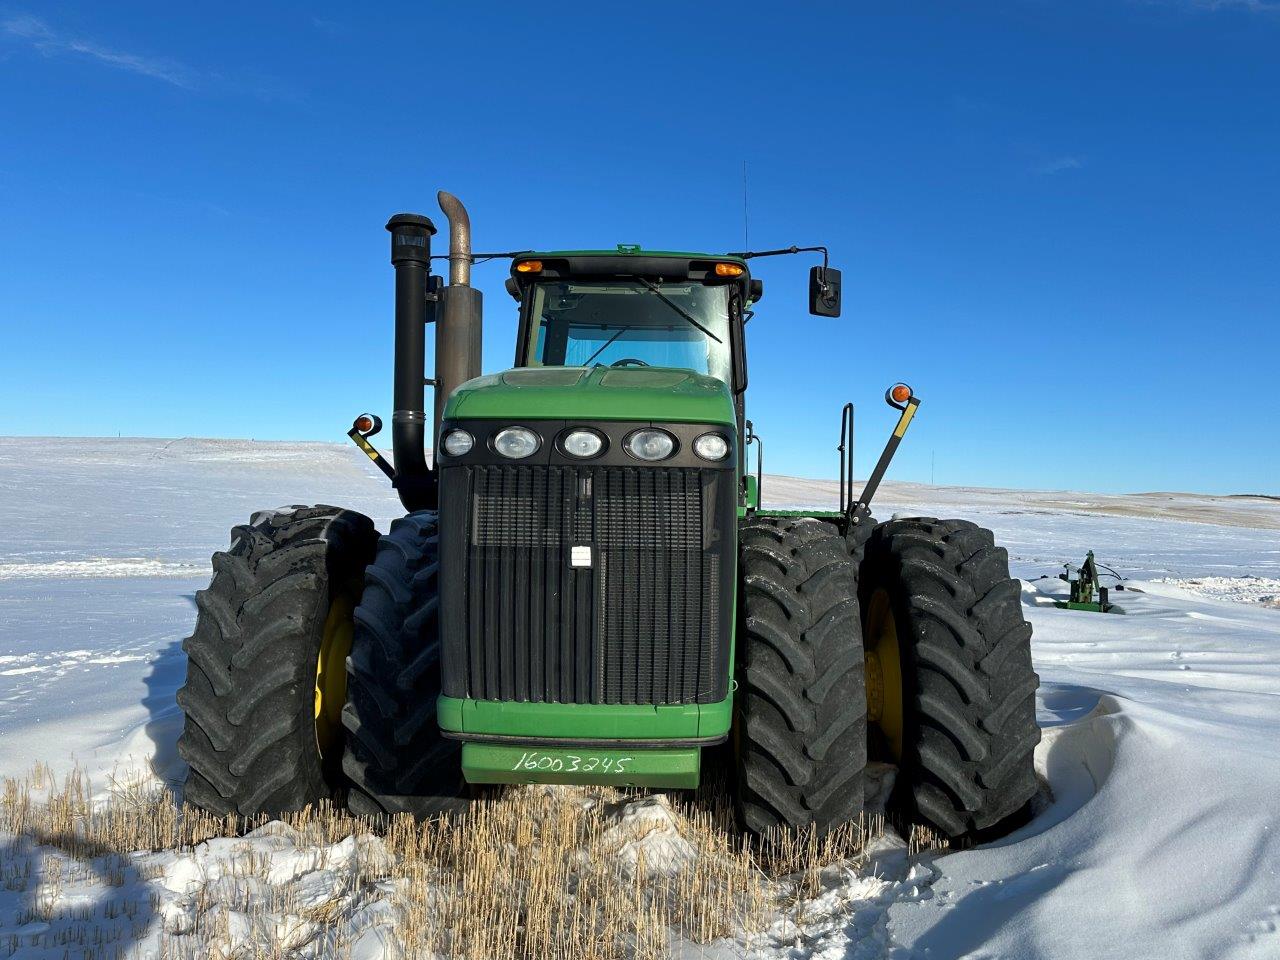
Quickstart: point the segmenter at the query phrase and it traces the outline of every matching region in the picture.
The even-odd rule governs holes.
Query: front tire
[[[378,543],[376,560],[366,569],[364,596],[355,613],[355,635],[347,663],[348,699],[341,718],[347,733],[343,769],[350,783],[348,804],[353,813],[374,816],[408,812],[420,820],[460,811],[466,808],[468,792],[461,771],[461,743],[441,736],[435,715],[440,688],[438,521],[435,512],[421,510],[396,521]]]
[[[814,828],[824,833],[858,817],[862,811],[866,754],[866,711],[863,658],[857,588],[858,566],[835,524],[812,518],[756,516],[740,523],[741,616],[737,657],[738,690],[735,698],[736,806],[741,827],[755,835],[777,828]]]
[[[360,598],[364,566],[372,559],[377,533],[369,517],[332,506],[295,506],[254,514],[249,524],[233,528],[231,548],[213,555],[214,575],[210,586],[196,595],[198,614],[194,633],[182,643],[188,657],[187,679],[176,697],[186,716],[178,752],[189,763],[184,792],[186,802],[217,815],[279,814],[334,797],[341,787],[340,750],[332,741],[323,749],[321,675],[326,653],[349,636],[350,612]]]
[[[1035,692],[1039,683],[1030,656],[1031,628],[1022,615],[1020,585],[1009,575],[1007,551],[995,546],[993,533],[967,521],[923,518],[888,521],[876,528],[867,545],[860,578],[874,755],[899,764],[894,803],[911,818],[924,821],[950,838],[977,838],[1008,826],[1037,791],[1032,754],[1041,736],[1035,719]]]

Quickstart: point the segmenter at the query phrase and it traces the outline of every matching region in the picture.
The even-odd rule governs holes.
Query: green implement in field
[[[1089,551],[1083,564],[1078,569],[1067,563],[1065,573],[1059,575],[1059,579],[1066,581],[1070,586],[1070,598],[1066,600],[1058,600],[1054,602],[1057,608],[1087,612],[1123,614],[1123,609],[1110,602],[1108,588],[1101,585],[1098,567],[1093,551]]]

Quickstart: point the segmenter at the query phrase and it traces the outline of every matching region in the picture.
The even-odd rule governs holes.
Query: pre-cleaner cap
[[[385,227],[392,235],[391,259],[393,264],[404,261],[430,262],[430,239],[437,231],[432,221],[426,216],[409,213],[402,213],[392,216]]]

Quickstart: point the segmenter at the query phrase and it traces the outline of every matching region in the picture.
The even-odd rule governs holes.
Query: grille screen
[[[446,577],[446,587],[460,588],[466,597],[445,598],[446,662],[453,662],[445,687],[466,686],[464,695],[478,699],[616,704],[670,704],[712,702],[726,696],[728,603],[732,607],[732,589],[716,515],[717,483],[732,482],[732,473],[683,468],[516,466],[468,466],[468,511],[446,511],[446,516],[465,520],[441,562],[457,563],[459,547],[465,554],[465,578]]]

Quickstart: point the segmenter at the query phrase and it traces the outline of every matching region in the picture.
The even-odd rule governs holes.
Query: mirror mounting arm
[[[841,275],[839,270],[829,267],[829,258],[828,249],[823,245],[802,247],[793,245],[789,247],[771,250],[734,252],[726,255],[746,260],[761,257],[788,255],[803,253],[822,253],[822,267],[815,266],[810,270],[809,313],[817,316],[838,317],[841,311]]]
[[[726,256],[739,258],[745,260],[762,257],[789,255],[807,252],[820,252],[823,256],[823,264],[821,268],[825,271],[828,267],[828,249],[824,246],[815,246],[801,247],[793,245],[789,247],[763,251],[748,251],[728,253]]]

